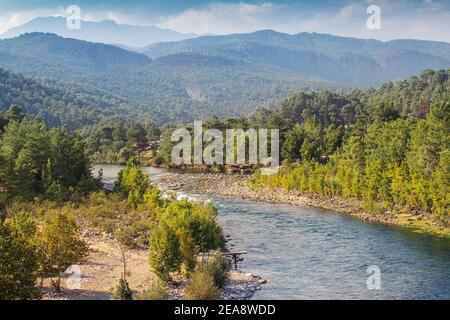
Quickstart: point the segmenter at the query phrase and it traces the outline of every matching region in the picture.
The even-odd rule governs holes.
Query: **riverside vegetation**
[[[358,91],[341,94],[326,91],[317,93],[298,93],[283,102],[280,109],[273,111],[261,109],[248,118],[220,120],[215,117],[204,123],[205,129],[214,128],[222,129],[235,128],[280,128],[282,167],[278,174],[271,176],[254,175],[248,182],[255,187],[279,187],[307,194],[315,194],[322,197],[338,197],[361,203],[365,211],[375,216],[385,217],[410,226],[433,233],[449,236],[450,174],[450,71],[437,71],[425,70],[417,77],[395,83],[387,83],[376,90]],[[170,151],[172,147],[170,140],[171,128],[162,132],[163,143],[155,159],[170,166]]]
[[[160,280],[158,285],[149,287],[149,291],[136,296],[126,281],[127,273],[124,260],[124,270],[116,291],[115,298],[124,299],[139,298],[167,298],[167,286],[177,281],[188,284],[188,298],[209,299],[216,298],[226,278],[227,269],[220,254],[206,254],[225,248],[221,230],[215,219],[216,212],[214,206],[176,200],[172,197],[163,198],[155,185],[151,185],[147,175],[140,170],[136,159],[130,159],[126,168],[121,171],[113,193],[108,194],[101,190],[101,181],[91,176],[91,166],[84,139],[78,133],[72,133],[63,128],[49,129],[40,121],[29,118],[16,106],[0,116],[5,120],[1,128],[0,161],[1,210],[0,233],[0,299],[35,299],[41,297],[43,282],[50,280],[55,290],[59,292],[62,273],[71,265],[81,263],[88,253],[87,245],[82,239],[82,230],[93,228],[112,234],[124,250],[135,247],[148,248],[149,267]]]
[[[157,187],[148,183],[148,178],[139,168],[138,163],[130,154],[127,167],[121,173],[112,194],[101,191],[101,180],[93,178],[91,172],[92,151],[96,146],[106,146],[100,153],[102,158],[111,145],[114,153],[153,131],[150,126],[145,128],[127,124],[125,139],[119,134],[107,140],[94,138],[101,130],[85,130],[89,145],[80,133],[71,131],[64,127],[48,128],[42,121],[29,117],[16,105],[12,104],[6,112],[0,112],[0,269],[0,294],[3,299],[28,299],[40,297],[42,284],[50,279],[54,288],[59,291],[62,272],[70,265],[82,262],[88,251],[81,235],[84,228],[96,228],[112,235],[124,249],[138,247],[149,249],[149,266],[160,280],[160,285],[151,286],[146,294],[134,294],[128,283],[126,269],[118,285],[116,298],[135,298],[166,297],[166,288],[174,283],[190,283],[186,296],[192,298],[213,298],[222,284],[214,274],[222,269],[222,263],[208,253],[224,248],[220,228],[215,221],[215,209],[194,203],[161,197]],[[400,212],[415,218],[413,223],[419,228],[435,228],[430,231],[448,236],[449,216],[450,151],[449,146],[450,72],[425,70],[420,76],[396,83],[388,83],[375,90],[334,93],[326,91],[315,93],[299,93],[282,103],[281,108],[276,110],[260,109],[248,118],[221,120],[215,117],[204,123],[204,128],[280,128],[281,153],[284,160],[282,170],[275,176],[254,176],[247,181],[256,187],[277,187],[325,197],[334,196],[361,202],[371,215],[401,217]],[[171,127],[161,133],[162,144],[155,159],[156,163],[170,165]],[[120,146],[115,146],[116,137],[122,138]],[[118,127],[116,133],[123,133],[123,128]]]

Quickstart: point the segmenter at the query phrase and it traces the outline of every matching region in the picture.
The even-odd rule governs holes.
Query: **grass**
[[[417,233],[428,234],[440,237],[447,239],[450,239],[450,227],[440,226],[435,223],[430,219],[421,217],[407,216],[400,216],[395,219],[399,226],[409,229]]]

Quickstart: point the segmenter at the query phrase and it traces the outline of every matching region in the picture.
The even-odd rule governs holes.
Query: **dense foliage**
[[[420,77],[414,77],[407,81],[386,84],[375,90],[341,95],[325,92],[317,94],[298,94],[283,103],[281,110],[270,114],[288,127],[283,136],[282,155],[287,161],[299,160],[298,164],[286,164],[278,175],[266,177],[256,176],[255,182],[329,196],[339,196],[355,198],[363,201],[367,210],[373,212],[396,212],[404,210],[430,215],[435,221],[448,226],[449,222],[450,166],[449,162],[450,134],[450,72],[425,70]]]
[[[150,142],[157,139],[159,135],[159,131],[153,123],[149,122],[144,124],[139,122],[130,122],[124,123],[116,121],[116,122],[105,120],[96,125],[83,128],[80,132],[86,139],[88,146],[88,151],[91,156],[92,161],[96,163],[113,163],[126,164],[127,161],[134,156],[141,157],[142,150],[144,151],[141,160],[141,164],[146,153],[152,155],[151,150],[147,150]]]
[[[147,219],[151,221],[147,226],[151,230],[149,240],[149,262],[152,269],[161,280],[168,281],[172,272],[181,272],[188,276],[194,270],[196,263],[196,254],[203,253],[223,247],[223,240],[221,230],[215,219],[216,211],[212,205],[205,206],[200,203],[196,203],[185,200],[163,199],[156,186],[151,185],[147,175],[143,173],[138,166],[135,158],[129,160],[127,167],[121,171],[114,188],[115,192],[128,202],[131,207],[138,211],[150,211],[156,214]]]
[[[65,128],[48,129],[41,121],[25,117],[17,107],[13,106],[5,113],[0,115],[0,119],[4,119],[0,139],[0,186],[6,190],[6,198],[18,198],[31,201],[36,196],[54,200],[66,200],[76,193],[81,194],[97,189],[100,183],[92,177],[90,161],[86,149],[86,145],[82,137],[78,134],[70,132]]]
[[[100,90],[96,90],[80,85],[71,85],[53,81],[40,79],[33,79],[14,73],[0,69],[0,110],[6,110],[12,105],[19,105],[27,114],[39,117],[50,127],[55,127],[67,125],[69,129],[76,129],[81,127],[98,123],[102,120],[114,118],[114,116],[120,116],[122,120],[138,118],[137,112],[138,108],[113,95]],[[146,119],[141,116],[140,119]]]
[[[203,125],[203,129],[214,128],[222,130],[229,128],[274,128],[280,130],[281,146],[281,155],[285,165],[278,175],[265,177],[256,175],[254,183],[280,186],[305,192],[316,193],[326,196],[340,196],[362,200],[368,212],[397,212],[402,211],[415,212],[431,216],[433,220],[447,226],[449,222],[449,160],[450,70],[431,71],[426,70],[407,81],[386,84],[377,89],[339,93],[326,91],[309,93],[299,93],[284,101],[278,110],[259,109],[248,118],[220,120],[213,117]],[[173,144],[170,138],[173,127],[162,132],[162,144],[155,159],[156,163],[170,163]]]

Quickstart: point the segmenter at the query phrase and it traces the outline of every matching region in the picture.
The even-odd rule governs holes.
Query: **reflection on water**
[[[219,213],[218,218],[225,234],[231,235],[232,240],[229,244],[234,250],[248,250],[240,267],[243,271],[258,274],[269,281],[256,295],[255,299],[450,299],[450,241],[417,234],[377,224],[370,224],[342,215],[311,208],[261,203],[246,200],[215,196],[208,196],[217,206]],[[366,284],[368,276],[367,267],[375,265],[381,269],[381,290],[368,290]],[[104,178],[107,183],[112,183],[121,167],[115,166],[102,166],[104,170]],[[164,172],[159,169],[147,168],[152,180],[157,180]]]

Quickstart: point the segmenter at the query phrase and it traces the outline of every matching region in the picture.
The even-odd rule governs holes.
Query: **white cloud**
[[[190,9],[174,16],[162,17],[158,26],[175,30],[183,33],[214,34],[225,34],[245,32],[250,32],[270,27],[270,21],[274,19],[271,16],[279,6],[271,3],[255,4],[239,3],[235,4],[217,3],[208,5],[205,9]]]
[[[159,17],[158,26],[186,33],[209,34],[223,34],[251,32],[263,29],[272,29],[293,34],[306,31],[311,32],[327,33],[344,36],[385,40],[404,38],[424,39],[450,42],[450,9],[445,0],[423,0],[418,3],[413,3],[409,0],[396,1],[386,0],[349,1],[346,5],[339,8],[335,7],[313,11],[302,10],[303,6],[292,4],[275,4],[268,1],[260,4],[238,3],[213,3],[199,9],[190,9],[171,16]],[[88,21],[112,20],[118,23],[138,25],[152,25],[158,15],[134,8],[130,9],[110,8],[111,10],[86,9],[82,8],[82,19]],[[18,12],[12,12],[0,13],[0,34],[11,28],[22,24],[38,16],[44,16],[65,15],[65,8],[60,7],[51,9],[40,9]],[[370,30],[365,26],[368,16],[366,12],[367,6],[376,2],[381,8],[381,30]]]
[[[61,7],[51,9],[40,9],[24,11],[12,13],[6,13],[0,16],[0,34],[5,33],[8,29],[19,26],[37,17],[48,16],[56,16],[65,15],[66,9]]]
[[[397,3],[393,4],[386,1],[379,1],[381,9],[381,30],[371,30],[366,27],[366,21],[369,16],[366,12],[366,6],[362,4],[352,4],[344,7],[334,12],[324,13],[316,13],[312,18],[303,20],[296,25],[291,23],[277,27],[291,33],[295,33],[304,31],[309,32],[327,33],[336,35],[360,38],[371,38],[386,41],[396,39],[418,39],[450,42],[450,30],[448,21],[450,21],[450,12],[447,10],[435,10],[439,4],[430,1],[422,7],[417,7],[412,10],[405,7],[405,3]]]

